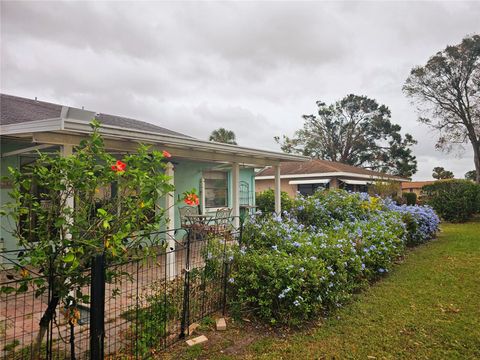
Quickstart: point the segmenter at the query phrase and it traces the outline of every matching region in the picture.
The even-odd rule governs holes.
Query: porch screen
[[[210,171],[203,174],[205,181],[205,207],[209,208],[228,207],[228,195],[227,174],[226,172],[216,171]]]

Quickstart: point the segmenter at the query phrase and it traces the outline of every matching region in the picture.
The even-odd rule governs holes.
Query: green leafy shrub
[[[271,323],[297,324],[321,311],[326,311],[342,305],[356,291],[369,282],[388,272],[395,260],[403,254],[406,244],[428,240],[436,233],[439,219],[431,209],[415,206],[400,206],[363,193],[349,193],[345,191],[316,192],[310,197],[298,196],[292,203],[292,208],[281,216],[274,214],[249,220],[244,227],[244,245],[237,250],[230,280],[232,294],[230,303],[233,315],[244,316],[249,314]],[[408,218],[408,227],[403,221]]]
[[[437,212],[439,216],[445,220],[455,222],[464,222],[470,219],[474,214],[480,210],[478,205],[480,201],[479,192],[480,185],[474,183],[468,180],[450,179],[452,180],[439,180],[432,184],[424,186],[423,190],[425,194],[425,201]]]
[[[407,206],[408,205],[416,205],[417,201],[417,197],[416,193],[410,192],[404,192],[402,195]]]
[[[150,293],[140,299],[139,304],[135,306],[130,310],[121,316],[132,322],[131,328],[127,338],[131,341],[132,348],[136,348],[142,357],[147,357],[151,355],[151,351],[161,347],[162,342],[169,331],[168,326],[169,320],[173,319],[176,314],[179,310],[178,308],[181,298],[179,298],[176,307],[171,296],[166,296],[166,285],[162,282],[157,282],[150,285],[149,289]]]
[[[275,211],[275,194],[273,189],[268,189],[256,195],[255,201],[258,209],[259,210],[264,213],[271,213]],[[281,194],[281,206],[283,210],[289,211],[292,206],[292,200],[286,192],[282,191]]]

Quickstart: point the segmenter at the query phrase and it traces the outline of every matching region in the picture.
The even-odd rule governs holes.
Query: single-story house
[[[168,151],[172,155],[166,171],[175,187],[175,192],[166,197],[165,206],[169,208],[167,229],[175,229],[180,227],[178,205],[173,206],[185,191],[195,188],[199,190],[200,204],[203,213],[212,212],[219,208],[230,207],[237,223],[242,205],[246,207],[255,205],[255,168],[266,166],[277,168],[285,161],[307,161],[305,157],[201,140],[146,122],[77,108],[9,95],[0,94],[1,111],[0,136],[1,175],[7,175],[8,166],[19,168],[35,159],[36,150],[50,151],[55,150],[65,157],[75,151],[75,147],[91,132],[90,122],[94,117],[102,123],[101,132],[104,137],[107,150],[119,157],[126,153],[135,151],[140,143],[150,144],[155,149]],[[2,230],[0,246],[7,250],[16,249],[16,240],[5,229],[8,225],[8,220],[4,216],[1,220]],[[0,187],[1,205],[9,201],[9,182],[2,182]],[[280,212],[280,188],[277,187],[276,211]],[[173,239],[168,246],[175,246]]]
[[[435,182],[436,181],[433,180],[429,181],[420,181],[402,182],[401,186],[402,188],[402,192],[412,192],[416,194],[418,199],[419,198],[423,195],[422,190],[423,186],[431,184]]]
[[[341,163],[323,160],[314,159],[306,162],[300,161],[282,162],[279,168],[267,167],[258,172],[255,176],[255,188],[257,193],[274,188],[276,175],[280,175],[281,189],[286,192],[289,196],[294,197],[298,192],[304,195],[309,195],[315,192],[319,188],[343,189],[353,191],[364,192],[368,191],[368,186],[377,181],[393,181],[397,182],[408,181],[408,179]],[[277,174],[279,171],[281,175]]]

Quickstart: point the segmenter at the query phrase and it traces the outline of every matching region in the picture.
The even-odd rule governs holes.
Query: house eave
[[[0,125],[0,134],[4,136],[11,135],[18,135],[30,133],[44,132],[57,131],[62,130],[63,126],[63,119],[59,117],[57,118],[53,118],[42,120],[24,122],[20,123],[8,124]]]
[[[105,138],[132,144],[137,143],[149,144],[173,150],[180,149],[193,153],[199,152],[212,154],[212,159],[217,159],[229,162],[237,161],[254,166],[276,165],[281,162],[294,161],[308,161],[309,157],[288,154],[267,150],[250,148],[234,145],[218,143],[187,137],[170,134],[164,134],[134,129],[127,129],[110,125],[102,125],[100,131]],[[89,121],[60,117],[49,119],[4,125],[0,126],[0,135],[21,137],[32,133],[32,141],[40,143],[52,134],[60,135],[53,141],[48,143],[62,144],[70,136],[84,137],[92,131]],[[66,139],[61,139],[64,134]]]
[[[108,125],[102,125],[100,129],[101,133],[105,136],[150,144],[163,145],[185,148],[195,150],[207,151],[224,154],[244,156],[261,159],[269,159],[281,162],[292,161],[308,161],[309,157],[288,154],[266,150],[250,148],[235,145],[218,143],[181,136],[148,132],[134,129],[125,129],[120,127]],[[87,134],[91,132],[91,128],[89,124],[82,121],[68,119],[64,119],[64,130],[78,133]]]
[[[401,182],[402,181],[409,181],[409,179],[398,178],[387,175],[374,175],[360,174],[349,172],[326,172],[322,173],[300,174],[289,174],[281,175],[281,179],[309,178],[312,177],[353,177],[365,179],[384,180],[392,180]],[[256,176],[255,179],[258,180],[273,180],[275,176],[271,175],[266,176]]]

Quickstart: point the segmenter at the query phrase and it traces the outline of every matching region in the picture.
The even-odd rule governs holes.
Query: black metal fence
[[[190,325],[217,311],[225,311],[227,286],[231,247],[238,243],[242,230],[232,227],[233,218],[224,221],[211,223],[205,220],[192,222],[188,229],[177,229],[161,233],[166,241],[175,239],[176,246],[172,248],[160,246],[146,257],[132,256],[128,262],[116,263],[107,260],[100,254],[93,262],[90,275],[91,284],[81,291],[90,297],[90,303],[77,305],[78,323],[72,324],[64,314],[66,305],[58,305],[45,335],[39,337],[39,323],[52,299],[51,291],[39,296],[34,288],[20,289],[23,283],[18,277],[19,267],[14,268],[18,251],[0,253],[0,264],[4,266],[0,273],[0,285],[5,291],[0,292],[0,359],[112,359],[151,358],[190,333]],[[31,276],[41,279],[41,274],[29,268]],[[186,233],[182,240],[178,241],[180,231]]]

